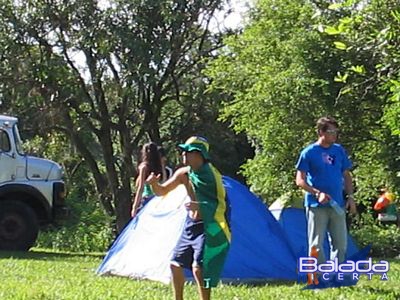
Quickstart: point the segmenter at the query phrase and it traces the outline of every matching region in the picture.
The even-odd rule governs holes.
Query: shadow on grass
[[[70,259],[86,257],[99,258],[103,258],[105,254],[95,253],[79,253],[59,252],[55,252],[43,250],[19,251],[0,251],[0,259],[4,259],[11,258],[15,259],[44,260],[57,260]]]

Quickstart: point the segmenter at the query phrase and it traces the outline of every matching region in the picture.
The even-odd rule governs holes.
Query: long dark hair
[[[152,172],[156,174],[156,175],[161,174],[162,174],[162,169],[160,153],[159,153],[157,144],[153,142],[149,142],[149,143],[144,144],[142,148],[140,158],[140,162],[138,165],[142,164],[146,164],[148,168],[148,174],[144,174],[147,176]]]

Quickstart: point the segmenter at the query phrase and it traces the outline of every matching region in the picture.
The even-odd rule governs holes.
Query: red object
[[[376,211],[380,211],[384,209],[390,202],[390,201],[386,196],[384,193],[377,201],[374,206],[374,210]]]

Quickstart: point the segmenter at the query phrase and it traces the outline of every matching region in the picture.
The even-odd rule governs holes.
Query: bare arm
[[[348,208],[351,214],[357,214],[357,210],[354,199],[353,192],[353,185],[352,178],[351,174],[349,170],[345,170],[343,174],[344,180],[345,191],[347,195],[346,209],[347,208]]]
[[[345,187],[345,191],[347,195],[353,195],[353,185],[351,173],[350,174],[349,170],[345,170],[343,173]]]
[[[184,167],[179,169],[178,169],[167,181],[162,184],[159,183],[160,178],[160,174],[159,176],[157,176],[153,173],[150,174],[147,179],[146,182],[151,185],[152,189],[156,195],[161,196],[165,195],[169,192],[176,188],[179,184],[185,184],[186,188],[187,186],[187,182],[186,184],[187,179],[188,167]]]
[[[189,167],[184,167],[179,169],[174,173],[172,177],[162,184],[159,183],[160,176],[155,176],[152,172],[145,182],[151,184],[153,190],[157,195],[162,196],[175,189],[178,185],[182,184],[184,185],[191,200],[190,202],[185,205],[187,210],[189,211],[189,215],[192,219],[196,220],[201,218],[200,210],[199,209],[199,205],[196,199],[195,193],[191,184],[188,177]]]
[[[189,180],[188,176],[185,176],[185,181],[184,183],[188,194],[191,200],[190,202],[185,205],[189,213],[189,216],[194,220],[196,220],[201,219],[201,215],[200,211],[199,202],[198,202],[192,185],[190,181]]]
[[[327,203],[330,199],[329,195],[309,185],[306,180],[306,173],[303,171],[297,170],[296,175],[296,185],[300,187],[304,190],[316,196],[319,203],[323,204]]]
[[[302,171],[297,170],[296,177],[296,185],[300,187],[304,190],[312,194],[317,194],[315,193],[321,192],[309,185],[308,184],[306,181],[306,173]]]
[[[136,181],[136,190],[135,197],[133,203],[131,212],[131,216],[133,217],[137,214],[136,213],[141,201],[144,188],[146,174],[148,169],[146,165],[143,165],[139,166],[139,173],[138,177]]]

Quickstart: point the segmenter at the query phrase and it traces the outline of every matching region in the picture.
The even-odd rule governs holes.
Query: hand
[[[199,205],[197,201],[192,201],[185,203],[185,207],[189,210],[191,210],[196,211],[194,210],[199,210]]]
[[[185,206],[189,212],[189,217],[194,220],[198,220],[201,219],[199,207],[199,203],[196,201],[191,201],[187,203],[185,203]]]
[[[320,192],[317,199],[320,204],[327,204],[331,199],[330,195],[327,194],[323,192]]]
[[[152,171],[148,177],[147,176],[146,183],[151,185],[155,183],[158,183],[161,177],[161,174],[159,174],[156,176]]]
[[[134,218],[136,216],[138,208],[133,205],[132,209],[131,210],[131,217]]]
[[[352,197],[348,197],[346,204],[346,209],[348,209],[350,213],[350,214],[355,215],[357,214],[357,208],[355,204],[354,198]]]
[[[131,218],[134,218],[136,216],[137,210],[136,209],[132,209],[131,212]]]

